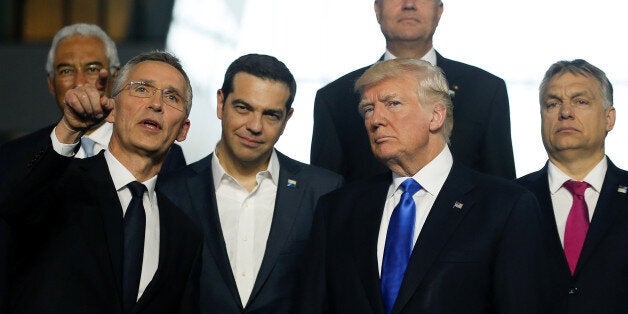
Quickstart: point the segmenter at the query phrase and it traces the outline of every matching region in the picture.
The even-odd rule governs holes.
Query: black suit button
[[[577,293],[578,288],[576,287],[570,287],[568,291],[568,294],[571,295],[576,295]]]

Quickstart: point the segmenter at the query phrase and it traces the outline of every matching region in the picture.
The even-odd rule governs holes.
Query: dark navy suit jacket
[[[517,182],[527,188],[535,194],[541,206],[542,214],[542,228],[543,242],[547,247],[549,258],[547,262],[550,280],[548,293],[555,313],[628,313],[628,196],[626,192],[628,185],[628,172],[618,168],[608,159],[608,167],[580,257],[574,275],[571,275],[558,233],[549,188],[547,165],[538,171],[517,179]]]
[[[510,181],[475,172],[454,161],[452,169],[434,203],[413,249],[392,313],[546,313],[541,292],[543,274],[541,265],[546,261],[541,247],[540,216],[539,206],[533,194]],[[377,259],[377,242],[384,205],[391,180],[391,173],[385,173],[363,181],[359,181],[321,197],[317,207],[310,246],[307,251],[306,267],[302,274],[298,313],[354,313],[358,314],[384,313]]]
[[[223,314],[246,313],[290,314],[294,313],[297,274],[303,262],[302,258],[309,235],[315,207],[320,196],[342,186],[342,178],[330,171],[307,165],[291,159],[277,151],[280,169],[274,212],[265,252],[249,301],[244,307],[242,305],[228,257],[217,208],[211,163],[212,154],[188,166],[182,171],[163,178],[159,185],[169,198],[189,215],[204,233],[203,265],[202,269],[200,306],[203,313],[219,313]]]

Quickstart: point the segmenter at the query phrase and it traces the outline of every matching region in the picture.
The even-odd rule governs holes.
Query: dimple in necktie
[[[90,157],[94,155],[94,154],[93,150],[95,145],[95,141],[87,137],[82,137],[80,141],[81,141],[81,147],[82,147],[86,157]]]
[[[404,181],[400,186],[403,190],[400,201],[394,209],[389,224],[386,237],[384,253],[381,272],[381,285],[383,301],[386,311],[386,313],[390,313],[397,297],[413,247],[414,230],[416,215],[416,205],[412,196],[422,188],[414,179],[410,178]]]
[[[567,219],[564,236],[564,251],[572,276],[574,273],[586,236],[589,226],[588,208],[584,196],[585,190],[589,187],[589,183],[568,180],[562,185],[573,195],[573,202]]]
[[[124,216],[124,246],[123,269],[123,301],[124,313],[130,313],[137,299],[142,267],[144,243],[146,218],[142,199],[146,187],[137,181],[133,181],[127,185],[132,195],[132,199],[128,206]]]

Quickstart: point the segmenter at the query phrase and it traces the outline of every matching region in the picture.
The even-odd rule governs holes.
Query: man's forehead
[[[548,85],[547,94],[552,94],[553,92],[557,92],[563,90],[571,94],[576,93],[580,94],[584,93],[593,95],[601,92],[600,89],[601,87],[599,83],[596,79],[588,75],[578,74],[574,74],[569,72],[554,76],[550,81]]]
[[[185,88],[185,80],[181,74],[177,69],[166,63],[159,61],[154,61],[153,60],[140,62],[129,70],[128,81],[138,81],[153,85],[164,85],[182,90]]]

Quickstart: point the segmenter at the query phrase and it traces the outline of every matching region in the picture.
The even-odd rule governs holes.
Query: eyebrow
[[[75,65],[70,63],[64,62],[57,64],[56,68],[69,67],[75,67]],[[103,63],[98,61],[93,61],[85,64],[85,66],[98,65],[102,66],[104,67]]]

